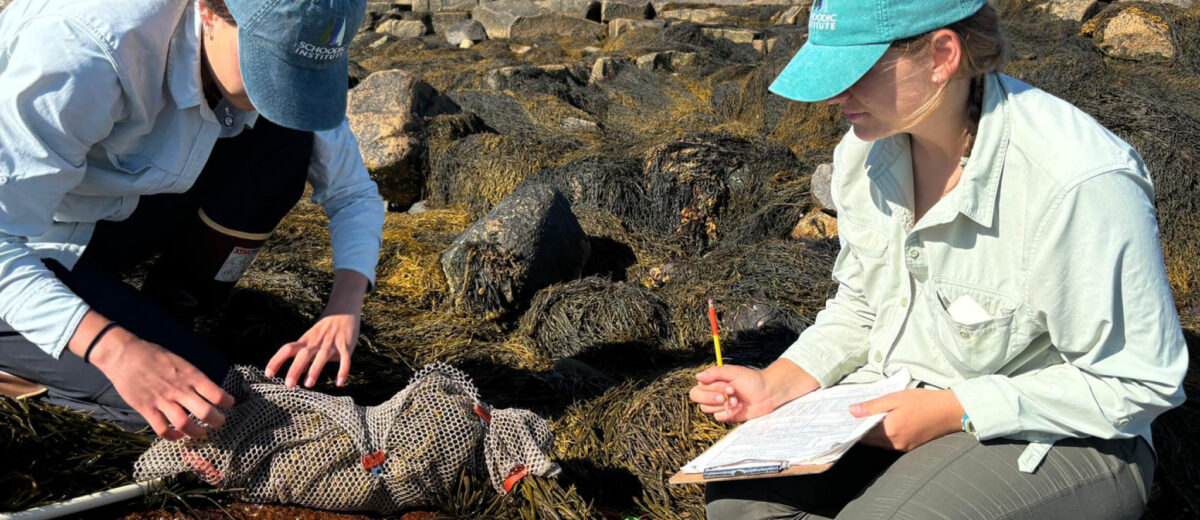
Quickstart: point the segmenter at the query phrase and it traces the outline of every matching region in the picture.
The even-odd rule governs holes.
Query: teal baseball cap
[[[329,129],[340,125],[345,117],[348,82],[348,47],[365,15],[365,0],[226,0],[226,5],[239,28],[238,51],[243,82],[250,100],[260,114],[276,124],[295,129],[312,131]]]
[[[894,41],[917,36],[962,20],[974,14],[986,5],[986,0],[814,0],[809,17],[809,37],[807,41],[769,87],[770,92],[798,101],[811,102],[832,98],[852,86],[880,59]]]

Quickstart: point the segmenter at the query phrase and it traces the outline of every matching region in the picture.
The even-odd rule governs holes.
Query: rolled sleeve
[[[309,171],[309,180],[313,187],[312,201],[321,205],[329,219],[334,270],[347,269],[365,275],[373,288],[376,278],[376,269],[382,244],[382,231],[385,214],[384,203],[362,160],[355,138],[344,120],[340,127],[315,133],[313,157]]]
[[[1065,362],[1011,377],[991,376],[971,379],[951,386],[983,439],[1020,433],[1112,438],[1131,437],[1147,430],[1153,418],[1184,401],[1182,382],[1188,364],[1186,347],[1166,276],[1149,182],[1128,171],[1101,173],[1067,190],[1046,220],[1030,254],[1029,304],[1037,319],[1044,323],[1053,344]]]
[[[27,245],[28,238],[43,235],[54,226],[54,213],[65,195],[83,180],[88,151],[109,133],[123,109],[122,90],[116,70],[106,50],[90,32],[71,21],[55,16],[43,16],[33,19],[6,35],[6,42],[0,42],[0,154],[0,319],[51,355],[59,357],[89,307],[42,264],[41,259]]]

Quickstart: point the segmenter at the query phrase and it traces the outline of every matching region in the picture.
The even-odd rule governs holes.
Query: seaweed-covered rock
[[[668,307],[649,291],[636,285],[592,277],[547,287],[539,292],[521,319],[520,332],[529,338],[539,353],[553,359],[572,357],[591,350],[608,347],[632,347],[644,349],[657,347],[665,343],[670,336],[670,319]]]
[[[581,64],[570,63],[564,64],[537,66],[511,66],[489,71],[484,78],[484,82],[488,89],[498,91],[534,92],[555,95],[561,98],[571,99],[570,91],[587,85],[590,71]]]
[[[589,244],[565,197],[551,186],[530,183],[522,186],[459,236],[443,255],[441,262],[455,306],[460,309],[486,314],[491,318],[499,318],[525,306],[538,291],[553,284],[577,278],[581,273],[589,253]]]
[[[570,160],[570,154],[579,144],[564,138],[541,138],[530,135],[503,135],[482,133],[471,135],[454,142],[434,160],[427,184],[429,208],[455,206],[464,207],[475,220],[484,215],[511,193],[530,175],[542,169]]]
[[[390,35],[399,38],[416,38],[424,35],[426,31],[426,27],[423,22],[415,20],[397,20],[393,19],[381,22],[376,28],[375,32],[382,34]]]
[[[463,90],[450,93],[449,97],[462,108],[477,114],[487,127],[502,134],[524,134],[531,133],[537,128],[529,113],[518,101],[503,93],[484,90]]]
[[[432,86],[413,75],[400,70],[388,70],[374,73],[363,80],[349,93],[347,111],[350,126],[357,138],[364,162],[379,187],[381,194],[393,209],[403,210],[421,198],[421,191],[425,181],[424,177],[425,143],[422,135],[425,117],[441,112],[456,112],[458,107],[439,94]]]
[[[1097,46],[1107,55],[1114,58],[1134,60],[1173,60],[1177,53],[1170,25],[1165,18],[1136,6],[1122,6],[1115,4],[1112,8],[1107,9],[1083,27],[1083,34],[1091,35]]]
[[[487,34],[484,26],[475,20],[466,20],[458,23],[449,28],[445,32],[445,40],[452,45],[460,45],[463,41],[479,42],[487,39]]]
[[[786,148],[761,141],[738,138],[720,134],[697,134],[684,139],[663,144],[650,152],[645,165],[645,182],[647,187],[646,210],[632,216],[631,223],[634,227],[680,240],[686,249],[695,253],[701,253],[738,227],[738,221],[759,211],[776,192],[771,185],[773,180],[798,177],[799,164]],[[782,239],[787,231],[781,228],[772,234]],[[795,219],[784,225],[790,228]]]

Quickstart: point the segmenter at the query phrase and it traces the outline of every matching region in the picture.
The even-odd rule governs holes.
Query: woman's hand
[[[872,446],[906,452],[914,449],[930,441],[961,430],[963,408],[951,390],[909,389],[884,396],[880,398],[850,406],[850,413],[859,418],[882,413],[888,413],[884,420],[864,436],[860,442]]]
[[[699,404],[702,412],[712,414],[716,421],[742,422],[768,413],[786,402],[819,388],[819,383],[801,368],[786,360],[780,360],[763,370],[731,365],[712,367],[696,374],[697,383],[689,392],[689,398]]]
[[[89,359],[112,383],[114,388],[130,407],[140,414],[160,437],[170,441],[180,440],[184,435],[194,438],[203,437],[207,431],[189,417],[189,413],[215,430],[225,424],[225,418],[221,410],[233,407],[234,399],[187,361],[155,344],[142,340],[119,326],[106,333],[94,347]],[[87,346],[108,321],[94,311],[89,311],[69,344],[71,351],[82,357]]]
[[[296,341],[283,345],[267,364],[265,372],[267,377],[274,377],[287,359],[294,358],[285,378],[286,386],[290,388],[295,386],[303,375],[308,372],[303,385],[309,389],[316,384],[317,379],[327,362],[336,360],[339,364],[336,386],[343,386],[349,374],[350,368],[350,360],[358,340],[360,316],[358,313],[324,315],[318,322]]]
[[[315,385],[320,374],[327,362],[336,361],[340,364],[336,381],[337,386],[344,386],[350,371],[350,361],[358,339],[363,300],[369,282],[362,274],[348,270],[337,270],[327,309],[315,325],[296,341],[283,345],[267,364],[265,372],[266,377],[274,377],[286,360],[293,359],[285,379],[286,386],[290,388],[295,386],[305,374],[304,386],[310,388]]]

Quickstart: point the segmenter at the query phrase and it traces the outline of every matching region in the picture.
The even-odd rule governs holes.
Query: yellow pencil
[[[708,299],[708,315],[712,330],[713,340],[717,363],[718,366],[723,366],[723,361],[719,338],[719,334],[716,311],[712,299]]]

